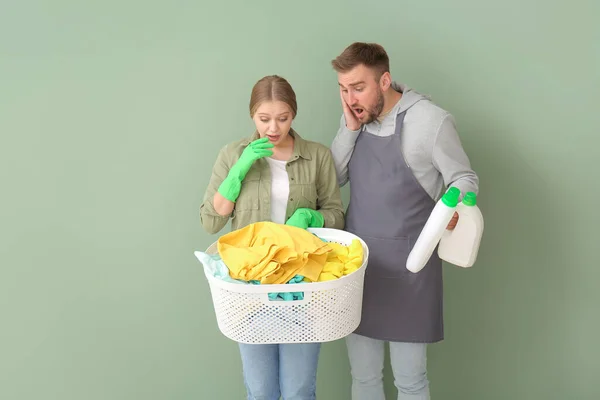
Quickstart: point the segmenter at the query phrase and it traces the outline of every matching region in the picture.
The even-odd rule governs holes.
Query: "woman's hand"
[[[269,139],[265,137],[256,140],[252,142],[245,148],[237,162],[233,165],[228,174],[228,175],[219,187],[218,192],[223,198],[233,202],[237,200],[241,190],[241,184],[250,169],[256,160],[265,157],[271,156],[274,152],[269,149],[275,146],[271,143],[269,143]]]
[[[319,212],[308,208],[300,208],[295,211],[291,217],[287,220],[286,225],[295,226],[300,228],[305,229],[309,227],[315,227],[320,228],[324,226],[324,219],[323,215]]]
[[[254,162],[261,158],[273,155],[273,151],[269,149],[274,147],[267,137],[260,138],[252,142],[245,148],[237,162],[233,165],[232,170],[237,170],[241,182],[247,173],[250,169]]]

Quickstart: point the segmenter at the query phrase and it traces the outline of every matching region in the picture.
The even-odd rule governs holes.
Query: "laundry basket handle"
[[[286,293],[303,292],[304,294],[303,299],[297,300],[289,300],[275,299],[273,300],[269,298],[268,293],[261,294],[260,298],[263,303],[270,306],[276,305],[279,306],[294,306],[306,304],[310,302],[312,296],[312,292],[305,291],[296,289],[297,290],[291,290],[287,292],[285,291],[279,291],[276,293]]]

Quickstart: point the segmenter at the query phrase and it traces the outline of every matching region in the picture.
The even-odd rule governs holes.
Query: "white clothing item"
[[[289,193],[289,177],[286,168],[287,162],[273,159],[268,156],[266,159],[270,167],[272,180],[271,187],[271,218],[272,222],[283,224],[286,222],[286,215]]]

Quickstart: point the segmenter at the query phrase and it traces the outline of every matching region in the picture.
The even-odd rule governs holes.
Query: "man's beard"
[[[364,122],[362,121],[364,124],[368,124],[376,120],[381,114],[383,110],[384,104],[384,98],[383,93],[379,88],[378,91],[377,101],[375,105],[372,109],[368,111],[366,120]]]

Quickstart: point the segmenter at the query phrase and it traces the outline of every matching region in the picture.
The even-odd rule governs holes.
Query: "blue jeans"
[[[352,400],[385,400],[383,381],[384,355],[384,341],[369,338],[351,333],[346,339],[352,377]],[[429,384],[427,376],[426,359],[427,344],[417,343],[389,342],[390,356],[395,385],[398,390],[398,400],[430,400]]]
[[[280,344],[243,344],[239,344],[242,361],[244,380],[247,391],[247,400],[279,400],[280,396],[285,400],[316,400],[316,378],[318,359],[321,347],[320,343]]]

